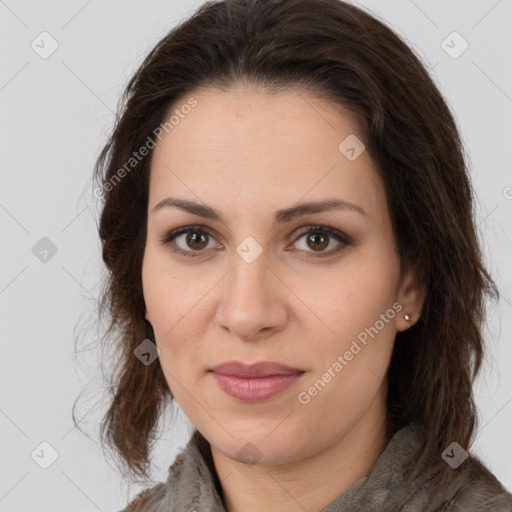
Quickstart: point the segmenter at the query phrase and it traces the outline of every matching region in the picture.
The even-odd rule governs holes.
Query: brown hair
[[[472,386],[483,357],[484,293],[499,299],[498,289],[483,265],[473,218],[473,193],[467,172],[464,151],[452,113],[420,59],[393,31],[362,9],[339,0],[222,0],[206,2],[189,18],[170,31],[147,56],[125,89],[122,109],[111,136],[97,159],[94,176],[102,190],[103,207],[98,231],[103,245],[103,259],[109,272],[99,307],[110,319],[105,339],[116,346],[119,364],[111,385],[112,400],[101,426],[102,441],[117,452],[127,475],[147,477],[150,450],[161,413],[172,400],[159,360],[147,367],[134,356],[134,350],[145,338],[154,339],[151,327],[144,319],[145,307],[142,290],[141,266],[145,244],[151,152],[113,186],[105,186],[166,119],[167,111],[177,100],[206,87],[224,90],[242,82],[277,92],[299,87],[355,113],[362,138],[384,183],[402,271],[414,263],[427,292],[421,318],[411,329],[397,334],[389,372],[388,413],[390,434],[412,422],[423,426],[425,436],[422,450],[437,473],[437,482],[447,482],[458,473],[441,460],[441,452],[454,441],[468,449],[477,422]]]

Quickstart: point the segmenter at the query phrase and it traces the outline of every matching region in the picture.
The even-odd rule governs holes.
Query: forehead
[[[237,197],[250,203],[257,199],[281,206],[296,202],[307,195],[307,199],[322,199],[327,193],[358,204],[367,211],[384,201],[383,188],[368,154],[365,150],[354,161],[346,157],[344,141],[356,141],[361,138],[355,116],[339,106],[305,92],[292,90],[271,94],[240,86],[229,91],[205,90],[183,97],[174,103],[167,114],[166,119],[175,114],[173,127],[162,135],[155,148],[152,160],[150,186],[150,208],[169,195],[207,200],[220,205],[229,198]],[[191,103],[191,97],[195,103],[194,108],[182,108]]]

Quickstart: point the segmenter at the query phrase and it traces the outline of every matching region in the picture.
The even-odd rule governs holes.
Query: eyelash
[[[334,256],[346,247],[350,245],[353,241],[348,236],[330,227],[318,225],[307,226],[307,230],[302,231],[298,236],[294,243],[298,241],[303,236],[312,232],[318,232],[327,234],[341,243],[336,248],[324,253],[313,253],[308,256],[313,258]],[[169,245],[171,251],[185,257],[192,258],[201,257],[203,254],[193,254],[204,252],[204,250],[198,251],[186,251],[176,247],[171,244],[174,238],[185,233],[193,232],[206,235],[209,237],[214,238],[208,229],[206,229],[201,226],[187,226],[173,230],[163,237],[160,242],[165,245]]]

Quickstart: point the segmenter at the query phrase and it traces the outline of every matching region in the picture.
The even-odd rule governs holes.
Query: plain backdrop
[[[56,0],[51,2],[28,0],[0,0],[0,73],[1,151],[0,226],[1,232],[0,311],[2,322],[0,413],[0,511],[119,511],[141,487],[128,488],[100,447],[96,430],[105,407],[105,392],[98,374],[95,330],[84,331],[92,315],[102,270],[96,223],[98,205],[91,191],[91,173],[96,158],[112,126],[118,100],[127,81],[145,55],[176,23],[193,13],[201,1]],[[475,390],[481,418],[474,450],[508,488],[512,488],[511,440],[512,410],[512,343],[512,267],[512,179],[510,162],[512,98],[512,2],[508,0],[395,0],[389,1],[367,0],[358,2],[405,37],[427,65],[455,113],[471,160],[471,173],[477,196],[477,223],[485,260],[503,295],[499,306],[491,307],[485,333],[490,353]],[[187,419],[178,411],[155,450],[153,482],[164,481],[177,450],[185,444],[192,429]],[[79,418],[90,438],[73,427],[70,407],[83,389],[86,396]],[[74,357],[76,336],[92,347]],[[58,47],[46,59],[40,54],[51,51],[53,45]]]

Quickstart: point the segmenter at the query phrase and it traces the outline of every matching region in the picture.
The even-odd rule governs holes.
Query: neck
[[[297,512],[305,510],[321,510],[358,480],[366,475],[387,445],[385,395],[381,391],[365,415],[353,426],[322,451],[310,457],[281,465],[248,465],[229,458],[212,446],[211,451],[215,469],[221,483],[225,512],[256,512],[261,510],[287,512]]]

